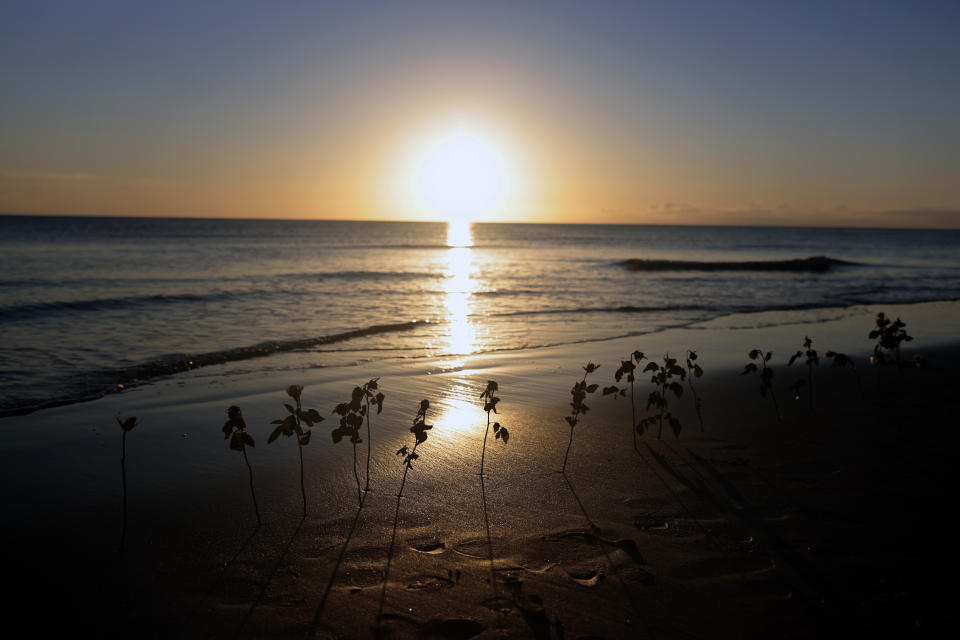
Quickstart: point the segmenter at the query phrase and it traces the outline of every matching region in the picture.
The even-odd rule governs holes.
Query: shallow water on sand
[[[741,312],[960,299],[960,231],[544,225],[228,220],[0,217],[0,416],[96,396],[115,388],[214,363],[234,363],[231,371],[348,366],[380,361],[508,350],[643,334]],[[850,265],[821,260],[790,262],[821,255]]]

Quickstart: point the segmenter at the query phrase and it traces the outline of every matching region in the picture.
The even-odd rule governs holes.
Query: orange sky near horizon
[[[944,82],[958,48],[936,11],[877,14],[867,24],[856,11],[770,9],[762,3],[743,2],[744,13],[714,11],[707,6],[668,8],[651,3],[614,3],[604,12],[578,6],[456,7],[416,1],[405,11],[385,9],[375,21],[347,6],[245,14],[200,13],[193,28],[182,25],[177,8],[129,9],[108,14],[77,11],[57,23],[22,7],[0,31],[0,76],[13,91],[6,100],[0,139],[0,213],[29,214],[348,219],[442,219],[466,217],[477,221],[960,227],[960,129],[957,120],[960,92]],[[445,166],[411,172],[411,153],[453,122],[476,132],[510,168],[504,193],[489,193]],[[401,175],[419,175],[429,193],[460,183],[462,192],[497,205],[442,214],[442,203],[457,201],[454,194],[422,193],[420,209],[405,195]],[[911,23],[927,30],[908,52],[889,38]]]

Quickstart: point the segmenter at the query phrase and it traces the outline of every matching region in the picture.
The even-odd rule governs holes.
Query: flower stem
[[[369,492],[370,466],[372,441],[371,443],[370,411],[369,399],[366,399],[366,406],[367,442],[366,474],[365,479],[364,493]]]
[[[353,452],[354,456],[353,469],[354,474],[358,493],[358,503],[361,508],[363,504],[362,492],[361,491],[359,477],[357,470],[357,459],[356,444],[354,441],[353,446]]]
[[[302,450],[303,448],[298,435],[298,444],[300,468],[300,479],[302,499],[302,503],[303,507],[302,512],[303,517],[306,517],[307,513],[307,504],[305,492],[304,477],[303,455]]]
[[[567,462],[573,439],[574,428],[571,424],[569,436],[568,445],[566,449],[561,471],[561,474],[565,474],[565,467]]]
[[[487,439],[488,438],[490,423],[490,413],[491,412],[487,411],[487,424],[484,438],[483,443],[481,460],[480,475],[482,476],[484,472],[485,451]]]

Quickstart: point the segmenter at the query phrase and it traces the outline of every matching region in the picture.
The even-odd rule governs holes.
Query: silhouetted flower
[[[295,400],[299,401],[302,392],[304,388],[302,385],[291,385],[286,389],[286,393]]]
[[[224,439],[229,438],[234,431],[245,431],[246,425],[242,415],[241,409],[235,405],[229,407],[227,411],[228,417],[228,421],[225,422],[222,428],[224,435]]]

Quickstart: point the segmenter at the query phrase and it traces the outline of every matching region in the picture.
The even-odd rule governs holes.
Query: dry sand
[[[301,520],[296,445],[285,438],[267,446],[268,421],[283,414],[284,386],[305,383],[304,404],[325,413],[348,396],[356,372],[328,369],[214,376],[202,369],[94,402],[4,420],[0,457],[6,583],[15,592],[4,600],[8,625],[40,636],[221,637],[636,638],[943,636],[956,627],[953,509],[958,375],[958,304],[942,303],[886,309],[902,316],[917,339],[906,353],[923,352],[930,366],[898,372],[865,365],[873,308],[803,314],[795,325],[766,327],[755,317],[742,316],[649,336],[448,361],[400,361],[363,374],[381,374],[387,409],[374,421],[371,490],[358,510],[350,445],[331,441],[332,418],[320,424],[305,452],[309,514]],[[577,430],[566,475],[558,473],[567,439],[569,390],[587,359],[603,364],[591,381],[610,385],[617,358],[638,347],[651,354],[678,353],[686,345],[697,347],[707,375],[695,381],[703,399],[705,430],[701,432],[688,394],[676,402],[684,428],[679,438],[645,436],[634,450],[627,400],[594,395]],[[815,413],[785,389],[803,370],[785,362],[806,334],[814,335],[816,348],[845,350],[859,360],[863,395],[850,370],[816,369]],[[257,445],[250,453],[264,525],[256,527],[243,460],[221,440],[220,428],[229,404],[241,405]],[[119,429],[112,420],[115,413],[139,415],[143,423],[128,436],[129,526],[125,553],[117,553],[120,508]],[[759,396],[757,379],[738,376],[748,349],[772,348],[783,423],[777,423],[771,401]],[[486,417],[477,397],[488,378],[500,382],[500,420],[512,432],[508,446],[489,438],[484,479],[477,475]],[[393,452],[413,440],[407,429],[423,396],[432,400],[430,439],[420,447],[397,512],[402,467]],[[643,398],[651,387],[642,376],[637,388]],[[361,478],[366,449],[359,448]]]

